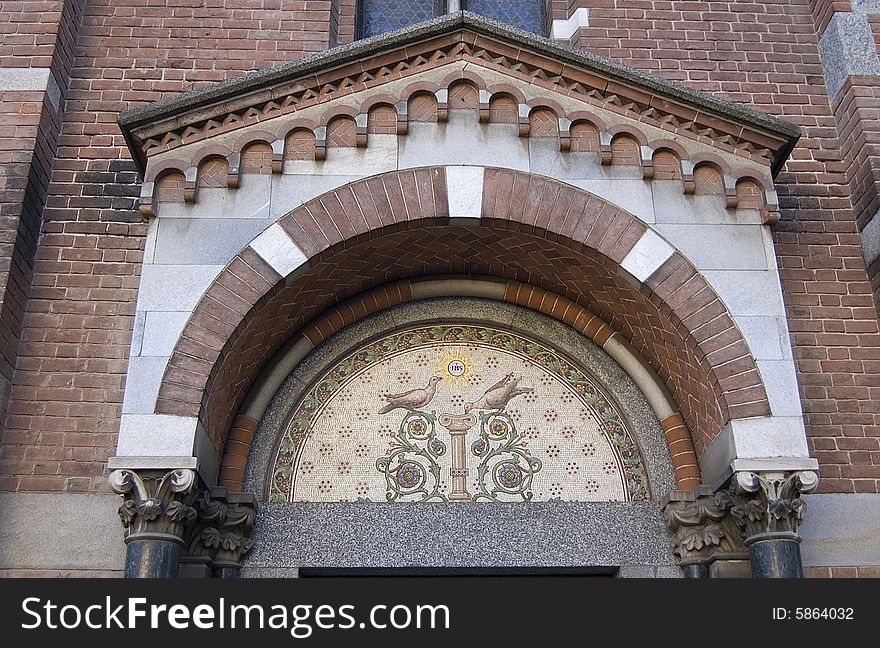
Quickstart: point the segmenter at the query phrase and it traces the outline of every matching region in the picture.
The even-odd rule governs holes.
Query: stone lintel
[[[183,458],[194,459],[197,463],[196,467],[185,466],[198,471],[205,483],[215,483],[219,469],[220,457],[197,417],[156,414],[123,414],[120,427],[115,460],[120,461],[123,457],[135,465],[124,467],[135,469],[148,467],[136,465],[138,461],[149,461],[154,468],[178,468],[175,464]],[[163,458],[167,463],[162,466]]]
[[[715,489],[720,488],[735,471],[748,470],[771,471],[816,470],[818,465],[815,459],[810,457],[802,418],[773,416],[730,420],[699,458],[699,462],[704,483]]]

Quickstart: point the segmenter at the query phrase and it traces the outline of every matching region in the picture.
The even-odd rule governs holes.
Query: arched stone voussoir
[[[368,178],[340,187],[302,205],[280,219],[278,223],[308,258],[322,252],[332,246],[385,227],[416,221],[447,219],[449,215],[447,200],[446,175],[443,167],[427,167],[394,172]]]
[[[347,184],[308,201],[274,223],[252,241],[222,271],[197,304],[174,349],[161,384],[155,412],[198,417],[221,454],[227,433],[249,386],[276,351],[299,330],[328,309],[366,291],[392,281],[434,275],[478,275],[522,281],[559,294],[595,313],[637,349],[663,380],[683,414],[699,455],[730,418],[770,415],[767,394],[749,348],[722,300],[688,259],[636,217],[599,196],[550,178],[506,169],[473,167],[475,172],[457,176],[442,166],[389,172]],[[450,201],[470,212],[467,219],[450,218]],[[447,180],[463,177],[478,186],[447,186]]]

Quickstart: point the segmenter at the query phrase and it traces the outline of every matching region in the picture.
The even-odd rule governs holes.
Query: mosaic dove
[[[465,403],[465,414],[474,409],[499,412],[505,409],[510,400],[516,396],[534,391],[532,387],[522,388],[517,388],[522,376],[517,377],[511,372],[506,375],[498,382],[487,390],[481,398],[474,402]]]
[[[427,406],[435,396],[437,385],[442,378],[438,376],[432,376],[425,388],[414,389],[400,394],[386,394],[382,396],[388,401],[388,404],[378,411],[378,415],[386,414],[396,409],[401,408],[413,411]]]

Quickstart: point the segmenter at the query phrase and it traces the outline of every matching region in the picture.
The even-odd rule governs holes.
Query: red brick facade
[[[14,294],[4,295],[3,358],[17,369],[3,432],[0,486],[4,490],[71,491],[106,490],[106,460],[115,449],[146,225],[137,211],[138,178],[115,120],[119,111],[328,48],[330,2],[227,2],[218,7],[178,6],[159,7],[145,0],[120,5],[109,0],[52,2],[0,2],[0,15],[14,17],[0,36],[3,67],[52,66],[61,88],[69,81],[54,161],[50,145],[41,142],[55,137],[51,128],[38,128],[42,94],[3,93],[3,114],[15,112],[14,130],[1,154],[18,165],[5,177],[3,231],[15,232],[25,204],[32,211],[30,235],[18,237],[20,248],[35,240],[42,210],[42,241],[33,263],[26,254],[11,266],[22,270],[15,284],[27,286],[31,262],[34,278],[28,302]],[[34,184],[33,197],[25,202],[23,189],[33,151],[44,151],[43,182]],[[22,343],[15,341],[16,319],[23,320]],[[66,38],[59,44],[54,36],[60,32]]]
[[[146,227],[136,208],[140,182],[116,122],[118,112],[353,40],[354,1],[296,2],[285,0],[224,1],[213,4],[91,1],[39,2],[0,2],[0,15],[9,16],[0,37],[3,67],[49,67],[62,95],[63,114],[56,116],[44,92],[3,92],[0,160],[4,168],[0,209],[4,261],[0,265],[2,341],[0,373],[12,382],[0,452],[0,490],[105,490],[107,457],[114,454]],[[844,3],[796,0],[762,3],[632,3],[621,0],[553,1],[553,18],[566,18],[577,5],[590,8],[590,23],[572,41],[586,50],[784,118],[802,127],[805,133],[777,181],[782,216],[774,235],[811,449],[820,462],[823,492],[877,492],[880,487],[880,339],[875,301],[880,287],[876,269],[867,274],[856,222],[877,197],[864,182],[875,177],[871,138],[877,80],[853,80],[835,104],[828,99],[818,52],[818,34]],[[418,242],[419,229],[388,224],[379,248],[364,237],[338,257],[325,237],[306,231],[293,214],[282,223],[302,246],[329,250],[320,257],[324,278],[275,288],[277,277],[260,259],[241,256],[229,270],[229,277],[249,278],[259,289],[250,303],[216,303],[244,318],[263,293],[295,292],[312,307],[290,316],[264,298],[261,322],[241,328],[221,363],[186,367],[181,357],[173,360],[160,399],[160,411],[203,411],[206,426],[216,438],[228,432],[236,412],[213,404],[237,400],[283,338],[257,348],[248,342],[267,328],[292,330],[336,303],[381,283],[427,272],[483,271],[558,292],[560,278],[548,260],[541,272],[501,256],[475,265],[466,251],[478,248],[529,245],[535,235],[509,226],[492,230],[446,227],[439,239]],[[641,351],[669,346],[676,325],[610,308],[614,296],[587,298],[596,286],[585,286],[580,295],[566,294],[642,344]],[[676,396],[699,393],[698,383],[712,386],[719,397],[724,391],[686,343],[673,355],[655,358],[679,387]],[[194,319],[185,340],[193,357],[215,358],[229,329],[213,330]],[[684,399],[682,407],[700,449],[724,421],[701,404]],[[347,280],[353,268],[382,253],[396,257],[404,249],[413,261],[392,274]],[[630,290],[595,259],[583,254],[576,260],[612,287]],[[415,185],[434,182],[425,170],[405,179]],[[176,376],[189,371],[212,397]],[[730,407],[755,407],[762,397],[753,393],[747,403],[726,403]],[[659,307],[643,294],[644,314]],[[591,278],[568,276],[569,287]],[[541,242],[548,256],[554,243]],[[422,251],[433,261],[415,258]]]

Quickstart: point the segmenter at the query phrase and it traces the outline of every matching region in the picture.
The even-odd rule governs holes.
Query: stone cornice
[[[547,89],[698,141],[709,142],[746,157],[762,160],[777,173],[801,134],[797,126],[614,62],[537,37],[463,11],[408,28],[347,45],[200,90],[172,97],[119,115],[119,122],[134,159],[143,171],[148,154],[170,150],[186,144],[285,115],[455,61],[463,60],[481,67],[497,70]]]

